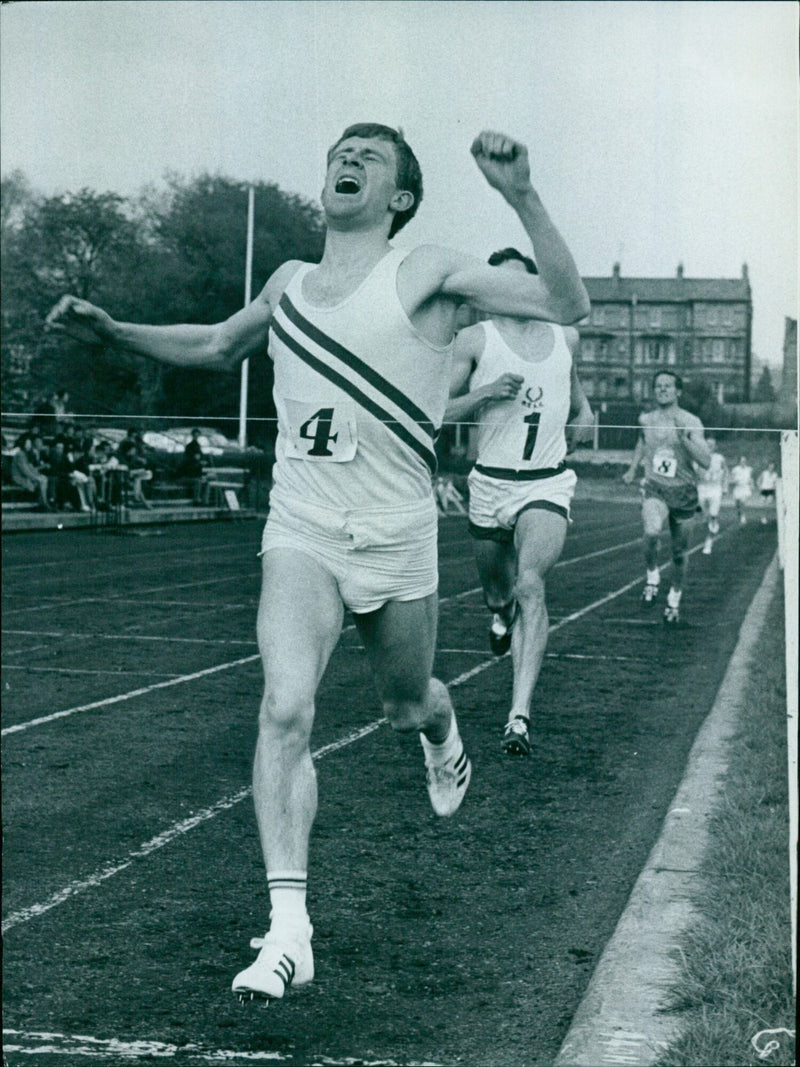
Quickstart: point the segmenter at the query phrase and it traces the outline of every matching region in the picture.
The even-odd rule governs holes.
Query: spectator
[[[82,511],[90,511],[86,488],[89,478],[77,469],[73,453],[65,448],[65,439],[60,436],[54,442],[49,461],[49,473],[53,486],[53,494],[56,506],[59,510],[68,505]]]
[[[459,514],[463,515],[467,513],[464,503],[464,498],[454,484],[452,477],[446,476],[438,476],[434,482],[434,486],[438,507],[441,514]]]
[[[757,482],[757,486],[760,492],[762,503],[767,507],[771,508],[775,506],[776,500],[776,492],[779,476],[774,462],[770,462],[765,470],[760,474]],[[761,521],[763,525],[768,521],[766,515],[762,515]]]
[[[191,485],[193,504],[198,505],[202,503],[202,491],[204,470],[207,464],[199,439],[201,435],[199,429],[195,428],[191,430],[191,440],[187,443],[178,472],[178,477]]]
[[[61,424],[69,420],[72,414],[68,409],[69,394],[66,389],[52,392],[47,399],[41,403],[36,410],[35,415],[43,417],[45,421],[48,433],[57,433]]]
[[[97,505],[100,510],[106,510],[114,503],[120,503],[119,484],[115,485],[113,472],[120,469],[119,461],[109,441],[101,440],[97,446],[93,446],[89,472],[92,476],[95,483]]]
[[[66,443],[65,448],[71,458],[75,468],[73,475],[76,486],[91,510],[96,510],[98,503],[98,497],[97,488],[92,469],[96,459],[93,437],[91,433],[86,433],[75,439],[74,444]]]
[[[119,446],[118,452],[120,460],[128,469],[128,481],[132,502],[139,504],[149,509],[151,505],[150,501],[144,496],[143,483],[153,479],[153,471],[146,466],[145,449],[141,432],[131,428]]]
[[[36,458],[33,439],[29,433],[21,436],[16,443],[16,450],[12,456],[11,469],[11,479],[14,484],[27,491],[37,494],[39,504],[43,509],[48,511],[52,510],[48,494],[48,477],[42,470]]]

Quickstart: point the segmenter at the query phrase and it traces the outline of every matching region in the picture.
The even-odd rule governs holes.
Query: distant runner
[[[745,512],[745,505],[751,499],[753,491],[753,472],[744,455],[730,472],[730,481],[732,488],[732,495],[735,502],[737,514],[741,525],[746,524],[747,520]]]
[[[646,581],[642,596],[643,604],[650,605],[656,600],[660,583],[660,571],[657,564],[659,539],[665,519],[669,523],[673,564],[672,578],[663,617],[666,624],[676,624],[679,620],[679,609],[686,573],[687,524],[699,510],[695,465],[707,469],[711,460],[701,421],[678,405],[683,381],[674,371],[659,371],[654,376],[653,383],[656,408],[639,416],[641,429],[630,466],[622,477],[626,484],[632,483],[641,463],[644,467],[642,515],[643,519]]]
[[[726,459],[716,448],[716,440],[710,436],[706,441],[712,458],[707,469],[695,463],[697,473],[699,502],[707,522],[707,534],[702,551],[704,555],[711,555],[714,537],[719,533],[719,515],[723,494],[728,490],[729,474]]]

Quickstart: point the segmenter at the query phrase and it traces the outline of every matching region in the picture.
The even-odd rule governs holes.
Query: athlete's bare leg
[[[257,631],[265,678],[265,688],[260,710],[253,780],[254,801],[263,853],[268,870],[307,870],[308,843],[317,805],[316,777],[309,746],[315,711],[315,694],[328,661],[341,633],[343,609],[336,583],[328,571],[307,554],[287,548],[271,548],[263,555],[263,577],[257,624]]]
[[[520,514],[515,527],[515,542],[517,562],[517,574],[514,588],[519,610],[512,637],[511,648],[513,667],[513,693],[509,720],[518,716],[529,719],[532,696],[541,668],[547,643],[549,620],[545,598],[545,581],[547,573],[560,558],[567,530],[567,519],[560,514],[540,508],[530,508]]]
[[[684,520],[676,519],[670,516],[669,525],[670,529],[673,564],[671,579],[671,589],[677,593],[681,592],[685,581],[687,569],[688,528],[690,520]]]
[[[485,602],[491,611],[501,614],[504,622],[510,623],[512,618],[512,608],[517,565],[516,552],[513,542],[500,542],[489,539],[474,540],[475,559],[484,594]]]
[[[421,599],[403,602],[391,601],[375,612],[356,615],[355,620],[374,674],[384,711],[393,729],[401,733],[421,732],[434,744],[441,743],[446,738],[453,716],[452,704],[447,689],[438,679],[431,678],[438,620],[438,593]]]
[[[658,554],[659,540],[663,525],[668,515],[668,510],[665,504],[660,499],[653,497],[646,497],[642,506],[642,514],[644,530],[644,536],[643,540],[646,568],[651,573],[658,570]]]
[[[400,733],[418,732],[424,752],[429,796],[435,812],[440,816],[450,816],[459,808],[469,784],[471,765],[464,751],[448,691],[444,684],[431,676],[438,618],[438,594],[434,593],[424,598],[408,602],[390,601],[377,611],[355,617],[374,674],[384,711],[393,729]]]

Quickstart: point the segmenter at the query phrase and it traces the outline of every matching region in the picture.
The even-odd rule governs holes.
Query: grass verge
[[[761,1031],[796,1028],[791,975],[791,938],[788,851],[788,792],[783,591],[779,588],[768,611],[766,622],[753,655],[738,734],[731,741],[726,789],[712,818],[709,849],[701,868],[703,886],[696,901],[699,917],[686,934],[680,949],[680,975],[670,995],[669,1010],[683,1014],[685,1026],[682,1036],[657,1061],[664,1067],[748,1067],[759,1064],[792,1066],[795,1062],[795,1038],[784,1033],[762,1034],[757,1041],[762,1052],[771,1040],[778,1043],[761,1059],[750,1040]]]

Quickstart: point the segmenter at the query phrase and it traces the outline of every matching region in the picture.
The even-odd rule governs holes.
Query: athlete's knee
[[[409,733],[417,731],[428,722],[431,716],[431,706],[448,700],[446,687],[438,679],[430,678],[423,684],[417,684],[406,688],[404,692],[395,692],[384,697],[382,703],[384,713],[394,731],[401,733]]]
[[[532,568],[519,573],[515,582],[515,598],[523,607],[534,608],[545,603],[545,582],[543,577],[536,569]]]
[[[306,691],[297,685],[268,683],[265,687],[259,710],[259,731],[270,736],[279,736],[285,739],[292,738],[299,743],[306,743],[310,736],[314,713],[314,694]]]

